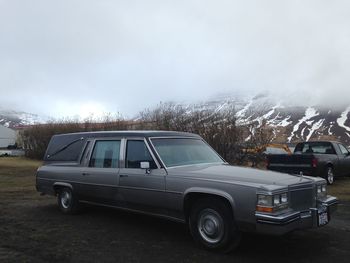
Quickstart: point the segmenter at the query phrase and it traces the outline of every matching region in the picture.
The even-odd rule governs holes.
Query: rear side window
[[[155,169],[157,168],[156,164],[148,150],[147,146],[146,146],[144,141],[140,140],[129,140],[127,141],[126,162],[126,168],[141,168],[140,163],[143,162],[148,162],[150,163],[150,167],[151,169]]]
[[[306,154],[310,153],[321,154],[335,154],[334,148],[333,147],[331,143],[325,142],[311,142],[309,143],[305,142],[307,143],[298,144],[295,150],[295,152],[301,152]]]
[[[96,141],[90,161],[89,166],[89,167],[104,168],[119,168],[120,141],[118,140],[107,140],[105,141]]]

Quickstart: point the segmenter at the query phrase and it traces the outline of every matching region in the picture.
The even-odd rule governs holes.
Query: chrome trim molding
[[[108,205],[96,202],[87,201],[83,200],[79,200],[79,202],[88,204],[100,206],[105,207],[112,208],[125,211],[132,212],[140,214],[148,215],[156,217],[168,219],[173,221],[182,223],[186,223],[187,222],[183,219],[166,215],[148,212],[123,207],[111,205]]]

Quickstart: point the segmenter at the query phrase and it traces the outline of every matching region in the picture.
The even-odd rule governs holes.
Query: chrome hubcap
[[[334,177],[332,168],[328,168],[328,175],[327,173],[328,176],[327,177],[329,184],[332,184],[334,180]]]
[[[220,242],[224,235],[224,225],[222,217],[214,210],[212,209],[205,209],[203,210],[202,210],[198,218],[197,227],[198,225],[198,230],[202,238],[207,242],[213,244]]]
[[[62,207],[66,209],[69,208],[71,201],[72,197],[70,193],[66,191],[64,191],[61,195],[61,203]]]

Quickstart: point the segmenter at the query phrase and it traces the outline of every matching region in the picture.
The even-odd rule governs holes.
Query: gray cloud
[[[236,93],[254,94],[266,90],[277,97],[294,104],[323,104],[335,106],[349,104],[350,89],[348,85],[350,78],[350,32],[349,1],[221,1],[140,1],[77,0],[43,1],[0,0],[0,105],[54,116],[73,115],[85,111],[90,107],[131,116],[146,107],[151,107],[160,101],[175,100],[197,101],[222,91]]]

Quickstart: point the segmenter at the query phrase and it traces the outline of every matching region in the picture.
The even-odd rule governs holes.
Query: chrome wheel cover
[[[223,219],[219,213],[212,209],[206,208],[201,211],[198,217],[197,225],[200,236],[207,242],[211,244],[215,244],[219,243],[222,239],[224,235],[224,223]]]
[[[72,195],[71,193],[67,191],[63,191],[60,196],[60,198],[61,204],[63,208],[68,209],[70,207],[72,200]]]
[[[328,184],[333,184],[334,180],[334,176],[333,169],[329,167],[327,171],[327,181],[330,183]]]

